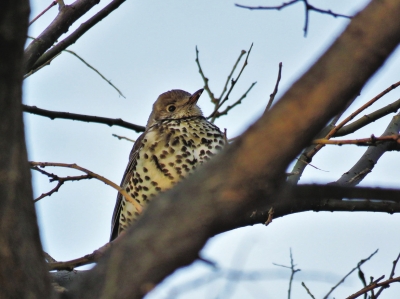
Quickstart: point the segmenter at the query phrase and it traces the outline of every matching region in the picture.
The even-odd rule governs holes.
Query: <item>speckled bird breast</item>
[[[143,206],[155,195],[159,192],[169,189],[177,182],[189,174],[198,166],[209,160],[214,155],[221,150],[225,144],[225,139],[219,128],[209,122],[203,117],[192,117],[192,118],[172,120],[165,120],[152,126],[143,138],[141,146],[138,150],[135,161],[133,165],[133,174],[128,183],[124,187],[131,195],[136,200]],[[133,221],[137,218],[138,214],[134,206],[123,199],[120,217],[121,230],[123,230]]]

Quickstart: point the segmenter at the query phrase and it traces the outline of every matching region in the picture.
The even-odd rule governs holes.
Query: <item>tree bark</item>
[[[27,33],[29,6],[28,0],[1,0],[0,5],[0,47],[1,51],[0,60],[0,298],[50,298],[51,292],[50,283],[42,252],[32,195],[31,182],[31,177],[27,160],[22,113],[23,48]]]
[[[398,19],[400,12],[400,2],[396,0],[376,0],[371,2],[365,10],[355,17],[345,31],[309,71],[295,83],[276,105],[221,154],[171,190],[159,196],[149,206],[137,223],[121,237],[102,261],[91,271],[91,275],[80,284],[76,284],[68,296],[82,298],[141,298],[157,284],[179,267],[187,265],[197,258],[199,251],[210,237],[216,234],[239,226],[237,221],[243,214],[255,211],[260,207],[278,205],[276,194],[284,181],[284,173],[288,165],[322,128],[325,124],[351,101],[367,81],[384,62],[400,41],[400,23]]]

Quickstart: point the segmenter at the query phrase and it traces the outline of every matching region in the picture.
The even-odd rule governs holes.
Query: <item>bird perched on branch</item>
[[[192,172],[197,167],[207,161],[225,146],[226,142],[225,137],[218,127],[208,121],[203,115],[196,103],[204,90],[200,89],[193,94],[180,90],[172,90],[160,95],[154,104],[152,112],[148,120],[145,131],[136,141],[131,151],[129,161],[120,186],[142,207],[146,205],[155,195],[170,188],[180,180]],[[115,238],[137,219],[140,213],[135,206],[119,193],[117,199],[112,220],[111,241]]]

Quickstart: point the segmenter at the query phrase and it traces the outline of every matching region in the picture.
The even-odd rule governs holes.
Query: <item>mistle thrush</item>
[[[206,120],[200,109],[196,104],[203,90],[203,88],[192,95],[182,90],[172,90],[160,95],[154,104],[152,112],[148,120],[145,131],[136,141],[130,154],[129,161],[122,180],[121,185],[141,206],[145,206],[149,200],[158,193],[168,189],[189,174],[198,166],[209,160],[213,156],[225,146],[225,137],[218,127]],[[133,222],[138,218],[139,214],[134,205],[128,201],[119,193],[117,199],[112,221],[111,241],[113,240]]]

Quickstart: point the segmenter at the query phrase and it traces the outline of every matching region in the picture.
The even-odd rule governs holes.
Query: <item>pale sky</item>
[[[281,11],[252,11],[234,7],[234,1],[197,0],[131,1],[125,3],[81,38],[70,48],[112,81],[127,98],[122,98],[112,87],[71,54],[63,53],[48,66],[25,80],[24,103],[45,109],[122,119],[136,124],[145,125],[153,103],[159,94],[172,89],[181,89],[193,92],[204,86],[195,61],[195,46],[200,50],[200,62],[214,92],[218,95],[241,50],[247,50],[254,43],[249,62],[231,97],[232,102],[242,95],[254,81],[258,82],[241,105],[215,123],[222,129],[227,128],[229,137],[237,136],[259,117],[264,110],[275,83],[279,62],[283,62],[283,74],[277,99],[325,51],[347,24],[349,20],[311,12],[307,38],[303,36],[304,14],[303,4],[299,3]],[[317,298],[321,298],[349,271],[361,260],[379,248],[379,253],[362,268],[367,277],[388,275],[393,261],[400,250],[400,240],[397,236],[400,216],[377,213],[345,213],[307,212],[276,219],[267,227],[259,225],[235,230],[212,238],[200,254],[206,258],[217,262],[221,269],[243,270],[246,274],[261,270],[263,277],[233,281],[214,273],[209,266],[199,263],[179,271],[147,297],[152,298],[286,298],[290,272],[271,263],[290,265],[289,252],[291,247],[295,263],[302,271],[296,274],[291,298],[310,298],[300,284],[303,280]],[[57,260],[64,261],[83,256],[104,245],[109,239],[111,218],[117,194],[115,190],[98,181],[67,182],[58,192],[36,204],[44,249]],[[112,133],[135,139],[139,134],[123,128],[66,120],[56,120],[25,114],[26,134],[30,161],[75,163],[119,183],[125,169],[132,143],[114,138]],[[324,183],[336,180],[354,164],[366,148],[327,146],[314,159],[312,164],[325,171],[308,167],[300,183]],[[350,109],[349,113],[399,79],[400,54],[398,50],[370,81]],[[400,170],[399,153],[386,153],[369,176],[362,182],[361,186],[399,187]],[[329,1],[315,0],[310,4],[351,16],[370,1],[360,0],[347,1],[343,0]],[[364,128],[349,138],[367,137],[373,134],[379,136],[391,120],[393,114]],[[332,296],[339,299],[348,296],[363,287],[354,273]],[[38,36],[57,14],[55,7],[31,26],[29,35]],[[33,188],[36,196],[53,188],[45,177],[33,172]],[[368,113],[399,99],[400,90],[394,90],[364,113]],[[50,4],[50,0],[36,0],[32,2],[31,19]],[[242,5],[279,5],[283,1],[251,0],[238,1]],[[207,116],[213,107],[204,92],[198,103]],[[209,281],[197,288],[184,289],[185,283],[201,277]],[[392,298],[399,293],[399,286],[392,286],[381,298]],[[56,168],[47,170],[60,175],[75,175],[79,172]],[[88,18],[89,14],[70,27],[69,34]],[[94,14],[109,2],[103,0],[90,14]]]

